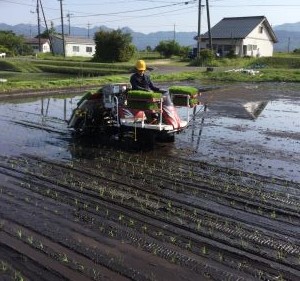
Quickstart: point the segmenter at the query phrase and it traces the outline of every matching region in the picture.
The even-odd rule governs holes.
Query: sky
[[[60,8],[61,2],[65,25],[87,28],[104,25],[110,28],[116,29],[124,27],[128,27],[137,32],[148,33],[160,31],[187,32],[191,31],[198,32],[199,4],[201,2],[200,32],[203,33],[208,30],[207,17],[206,0],[94,0],[39,0],[42,5],[47,23],[49,26],[52,21],[56,27],[61,24],[61,10]],[[212,27],[224,17],[257,16],[266,16],[270,24],[274,26],[286,23],[293,23],[300,22],[300,0],[287,0],[283,1],[277,0],[209,0],[210,23]],[[14,25],[22,23],[34,25],[37,25],[37,4],[38,0],[0,0],[0,23],[5,23],[10,25]],[[42,14],[42,9],[40,8],[42,25],[45,26]]]

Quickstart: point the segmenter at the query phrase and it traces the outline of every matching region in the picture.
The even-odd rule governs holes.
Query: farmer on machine
[[[145,74],[146,66],[146,64],[144,60],[138,60],[135,66],[136,72],[131,76],[130,81],[132,88],[132,90],[137,90],[150,91],[159,92],[160,90],[158,87],[154,86],[150,78],[150,76]]]

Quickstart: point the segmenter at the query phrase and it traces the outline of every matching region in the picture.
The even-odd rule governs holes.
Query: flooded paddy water
[[[300,280],[300,214],[300,84],[259,84],[239,84],[202,92],[199,105],[194,109],[190,109],[190,126],[182,133],[177,135],[174,143],[156,143],[153,150],[142,151],[132,143],[120,143],[115,139],[105,136],[74,138],[67,127],[67,121],[81,96],[76,95],[0,100],[0,279],[15,276],[28,280],[227,280]],[[181,109],[179,114],[186,114],[186,109]]]

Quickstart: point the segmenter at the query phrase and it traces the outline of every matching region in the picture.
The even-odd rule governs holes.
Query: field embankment
[[[7,82],[1,82],[0,87],[0,92],[33,91],[50,89],[98,87],[103,84],[129,81],[129,77],[133,70],[133,63],[97,63],[86,61],[82,61],[71,59],[53,59],[11,58],[10,59],[0,60],[0,78]],[[214,60],[209,68],[205,66],[199,67],[188,66],[189,62],[181,62],[170,60],[150,60],[146,63],[154,70],[151,74],[152,78],[156,83],[167,82],[192,81],[199,81],[209,83],[226,82],[300,82],[300,56],[296,55],[279,55],[269,58],[239,58],[231,59],[225,58]]]

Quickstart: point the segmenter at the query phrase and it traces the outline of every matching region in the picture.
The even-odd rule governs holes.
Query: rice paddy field
[[[174,143],[156,143],[153,149],[142,149],[132,140],[119,141],[111,136],[101,135],[75,138],[67,127],[67,120],[83,94],[39,96],[23,99],[20,95],[13,99],[1,98],[0,106],[0,280],[158,280],[162,281],[173,280],[300,280],[300,85],[289,83],[240,83],[202,92],[197,108],[189,110],[190,124],[187,130],[176,136]]]

